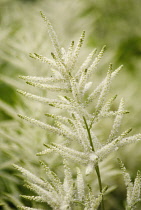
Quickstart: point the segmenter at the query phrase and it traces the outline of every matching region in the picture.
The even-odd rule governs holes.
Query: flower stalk
[[[90,129],[88,126],[87,122],[84,116],[83,117],[84,121],[88,135],[88,136],[93,153],[94,151],[95,153],[95,150],[92,140]],[[102,193],[103,189],[102,190],[102,185],[101,176],[100,171],[98,163],[95,167],[95,170],[97,175],[99,186],[100,193]],[[102,194],[101,208],[101,210],[102,210],[106,209],[104,207],[104,199]]]

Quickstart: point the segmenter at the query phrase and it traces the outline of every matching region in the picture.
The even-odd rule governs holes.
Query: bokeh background
[[[117,102],[114,103],[116,108],[121,97],[125,97],[126,108],[130,113],[125,118],[121,130],[133,127],[132,134],[141,132],[141,30],[141,17],[140,12],[141,4],[141,0],[98,0],[76,0],[74,1],[68,0],[0,0],[0,92],[0,139],[1,143],[0,152],[0,187],[1,209],[16,209],[16,206],[22,202],[26,204],[18,195],[26,191],[22,186],[23,180],[16,176],[12,164],[18,162],[33,172],[40,175],[39,169],[38,158],[34,155],[43,149],[43,143],[52,138],[51,134],[45,134],[42,130],[23,123],[17,118],[17,112],[28,114],[41,119],[45,112],[51,112],[51,108],[45,106],[35,102],[30,101],[20,96],[15,90],[18,89],[30,90],[18,77],[18,75],[26,75],[47,76],[49,71],[45,64],[41,64],[29,57],[29,52],[35,52],[50,57],[50,53],[52,48],[48,37],[44,23],[40,16],[40,11],[43,11],[48,17],[52,23],[57,33],[63,47],[68,47],[71,40],[78,40],[82,30],[86,30],[86,37],[80,61],[81,62],[85,56],[93,48],[101,49],[106,43],[107,49],[103,59],[99,67],[100,70],[94,79],[100,82],[106,73],[109,63],[113,63],[114,69],[123,63],[124,67],[123,70],[113,83],[111,90],[111,94],[118,94]],[[106,161],[111,165],[105,174],[105,180],[112,180],[110,184],[114,184],[115,190],[110,194],[111,198],[107,203],[107,209],[124,209],[124,200],[126,192],[122,179],[113,175],[110,170],[117,171],[117,175],[119,168],[115,158],[114,164],[111,160]],[[133,179],[138,169],[141,170],[141,142],[122,149],[118,152],[117,156],[121,157]],[[56,157],[52,157],[50,161],[51,168],[59,173],[61,163],[54,163]],[[104,136],[110,127],[111,123],[103,122],[99,130]],[[38,94],[45,94],[44,92],[40,93],[36,90],[33,90]],[[30,203],[31,206],[36,205]]]

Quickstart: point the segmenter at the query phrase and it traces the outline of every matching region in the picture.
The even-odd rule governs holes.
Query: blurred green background
[[[107,50],[100,66],[100,70],[97,76],[97,80],[101,80],[106,73],[108,65],[112,62],[115,68],[122,64],[124,65],[123,70],[114,83],[112,87],[111,93],[119,95],[119,99],[124,96],[126,103],[126,108],[130,111],[129,115],[125,117],[125,122],[122,129],[133,127],[133,133],[141,132],[141,83],[141,17],[140,12],[141,4],[141,0],[102,0],[98,1],[94,0],[77,0],[75,1],[69,0],[0,0],[0,26],[1,30],[0,37],[0,127],[0,133],[6,132],[14,138],[21,138],[21,131],[18,125],[22,126],[16,116],[19,110],[23,110],[34,113],[39,109],[36,115],[39,116],[45,113],[46,108],[42,109],[36,104],[34,109],[27,107],[26,102],[16,91],[17,88],[28,88],[18,79],[18,75],[31,75],[44,76],[48,74],[48,68],[44,65],[32,60],[29,56],[29,52],[36,52],[43,55],[50,56],[51,47],[43,20],[41,18],[39,12],[42,10],[50,19],[54,27],[63,46],[67,47],[71,40],[77,40],[83,30],[86,30],[85,46],[82,48],[85,52],[80,59],[82,61],[85,54],[95,47],[99,49],[106,44]],[[6,193],[10,193],[17,197],[17,192],[20,187],[18,179],[8,178],[11,187],[7,186],[4,177],[12,172],[10,158],[16,162],[20,155],[19,148],[15,149],[15,145],[8,148],[9,142],[8,138],[3,134],[1,138],[2,145],[0,153],[0,158],[1,166],[4,162],[6,165],[0,167],[0,187],[3,191],[0,194],[4,199],[0,202],[3,202],[7,208],[17,208],[12,204],[12,199],[9,198],[10,205],[6,204]],[[134,179],[137,169],[141,169],[141,144],[135,144],[122,149],[119,153]],[[123,193],[123,187],[120,186],[120,190],[114,192],[111,196],[115,203],[117,195],[120,198]],[[37,172],[39,166],[33,158],[29,167],[30,170],[32,165],[33,171]],[[34,139],[46,138],[38,129],[33,137],[31,141]],[[14,147],[14,153],[17,158],[6,154],[7,149],[12,153]],[[35,143],[33,154],[38,151],[38,144]],[[113,202],[108,202],[108,209],[113,209]],[[117,209],[123,209],[123,201],[120,206],[117,201]],[[105,130],[110,125],[104,124]],[[25,128],[31,129],[29,125]],[[41,144],[45,141],[41,140],[40,148]],[[23,154],[23,160],[26,155]]]

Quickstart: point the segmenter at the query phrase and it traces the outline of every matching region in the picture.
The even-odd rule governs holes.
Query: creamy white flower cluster
[[[29,117],[19,114],[19,117],[28,121],[33,124],[63,137],[65,141],[61,144],[54,143],[45,145],[48,148],[37,155],[44,155],[51,152],[57,152],[62,156],[64,160],[70,160],[82,165],[86,165],[86,174],[91,173],[96,166],[112,152],[125,145],[141,140],[141,134],[134,135],[129,137],[127,136],[131,129],[129,129],[120,134],[119,131],[124,114],[128,113],[124,107],[124,100],[121,99],[118,110],[112,111],[111,106],[116,97],[117,96],[107,99],[110,87],[112,81],[122,68],[121,66],[114,70],[110,63],[106,77],[93,91],[92,86],[92,81],[90,81],[91,75],[98,70],[98,65],[103,55],[105,49],[105,45],[96,56],[96,48],[91,52],[83,63],[79,68],[76,67],[76,63],[78,59],[85,35],[85,31],[83,31],[78,42],[75,47],[74,41],[72,41],[67,51],[63,48],[61,48],[57,38],[57,36],[49,20],[41,13],[42,16],[47,26],[48,32],[54,48],[54,53],[51,53],[53,59],[49,59],[36,53],[30,54],[31,57],[40,61],[48,64],[54,76],[48,77],[20,76],[21,79],[26,80],[26,83],[35,87],[51,91],[59,92],[59,96],[56,98],[51,98],[43,97],[26,92],[22,90],[18,90],[19,93],[34,100],[48,104],[50,106],[61,109],[68,113],[68,117],[47,113],[46,116],[55,119],[55,126],[51,125]],[[66,172],[65,173],[65,179],[63,185],[47,166],[46,168],[49,177],[52,181],[52,185],[39,179],[21,167],[15,166],[34,183],[29,183],[29,188],[33,189],[39,196],[26,196],[26,198],[48,203],[53,209],[71,209],[71,203],[75,201],[74,196],[71,174],[66,165],[64,164]],[[90,189],[86,196],[84,192],[85,190],[82,175],[79,168],[77,170],[77,202],[82,202],[84,209],[97,209],[102,199],[103,192],[95,199]],[[100,120],[107,117],[114,117],[113,125],[110,133],[103,146],[95,132],[94,127]],[[93,113],[90,113],[88,107],[93,101],[96,102],[95,108]],[[81,146],[79,151],[74,149],[69,146],[73,142],[74,142]]]
[[[126,169],[124,165],[120,159],[119,158],[119,163],[122,170],[122,174],[123,174],[125,184],[127,188],[127,201],[126,210],[132,210],[136,209],[137,203],[141,201],[140,195],[141,193],[141,174],[139,170],[137,173],[137,175],[135,179],[134,184],[131,179],[131,178]]]
[[[26,178],[26,187],[31,190],[37,194],[36,196],[29,196],[23,195],[22,197],[29,200],[39,202],[46,203],[50,205],[54,210],[58,210],[77,209],[77,204],[78,204],[85,210],[90,210],[97,209],[101,202],[104,191],[105,192],[106,188],[96,197],[95,197],[92,192],[89,188],[87,193],[86,191],[82,174],[79,168],[77,168],[77,177],[74,186],[74,182],[70,168],[69,168],[66,160],[64,160],[64,178],[63,184],[60,180],[56,174],[52,171],[50,169],[44,162],[40,162],[42,166],[43,166],[47,176],[46,180],[39,178],[27,170],[23,168],[16,165],[13,166],[22,173]],[[32,208],[23,206],[19,206],[20,209],[27,210],[31,209],[34,210],[38,208]],[[49,179],[51,181],[46,181]],[[75,207],[76,204],[76,209]]]

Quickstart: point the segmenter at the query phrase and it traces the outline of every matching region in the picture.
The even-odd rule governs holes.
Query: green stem
[[[98,164],[96,167],[95,165],[95,169],[97,174],[99,186],[100,191],[102,194],[102,184],[100,172]],[[102,195],[101,209],[102,210],[106,209],[105,208],[104,205],[104,199]]]
[[[93,152],[95,152],[95,149],[93,144],[91,135],[90,130],[92,128],[89,128],[86,120],[85,117],[83,117],[85,125],[87,130],[90,143],[91,147]],[[102,184],[100,172],[98,164],[95,166],[96,173],[98,178],[99,187],[101,194],[102,192]],[[104,200],[102,195],[101,209],[102,210],[106,209],[104,207]]]

